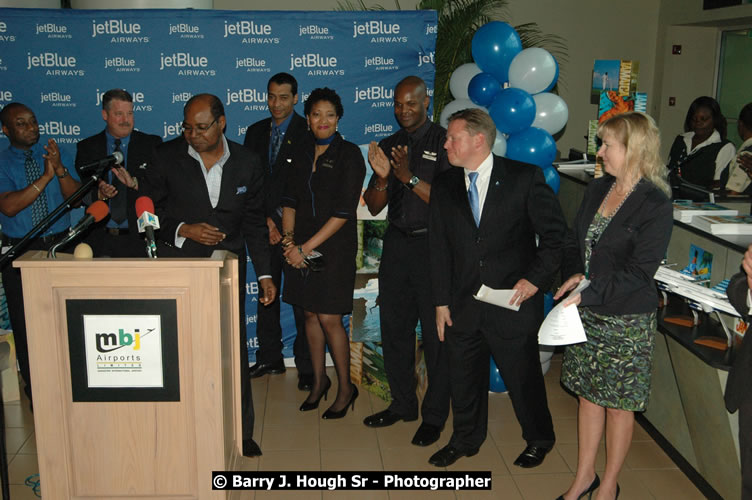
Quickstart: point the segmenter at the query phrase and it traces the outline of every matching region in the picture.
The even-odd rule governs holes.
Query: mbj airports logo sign
[[[162,360],[162,337],[160,315],[84,315],[84,338],[88,386],[92,388],[160,388],[164,386]]]

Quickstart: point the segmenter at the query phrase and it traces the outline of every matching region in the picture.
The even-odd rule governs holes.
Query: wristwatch
[[[406,184],[407,187],[412,190],[420,181],[420,179],[416,176],[412,176],[408,182]]]

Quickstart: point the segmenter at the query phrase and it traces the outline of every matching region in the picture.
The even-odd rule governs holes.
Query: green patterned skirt
[[[587,338],[586,342],[567,346],[563,359],[561,379],[562,384],[576,394],[602,407],[634,411],[642,411],[646,409],[650,391],[652,358],[657,324],[655,312],[650,313],[613,316],[593,313],[589,308],[584,307],[579,310]]]

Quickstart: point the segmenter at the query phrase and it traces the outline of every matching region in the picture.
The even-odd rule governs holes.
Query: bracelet
[[[302,250],[302,245],[298,245],[297,247],[298,251],[303,258],[305,259],[307,256]]]
[[[283,231],[283,238],[293,238],[294,234],[294,231],[290,230],[288,231]]]
[[[62,179],[68,176],[69,174],[68,168],[64,167],[64,171],[63,175],[58,175],[56,176],[60,179]]]
[[[30,184],[35,188],[38,193],[41,193],[41,191],[35,183]]]
[[[388,186],[388,182],[385,186],[381,187],[376,186],[375,182],[371,187],[375,190],[379,192],[383,192],[387,190]]]

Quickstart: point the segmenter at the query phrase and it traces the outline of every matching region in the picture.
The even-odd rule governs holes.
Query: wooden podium
[[[227,491],[212,491],[212,471],[236,468],[242,444],[240,397],[239,344],[240,335],[238,261],[234,253],[216,252],[208,259],[101,259],[73,260],[72,255],[49,260],[44,252],[36,251],[18,258],[13,265],[21,268],[34,399],[34,416],[40,476],[45,499],[87,499],[91,498],[192,499],[227,498]],[[126,324],[134,318],[158,322],[162,327],[149,329],[109,328],[101,324]]]

